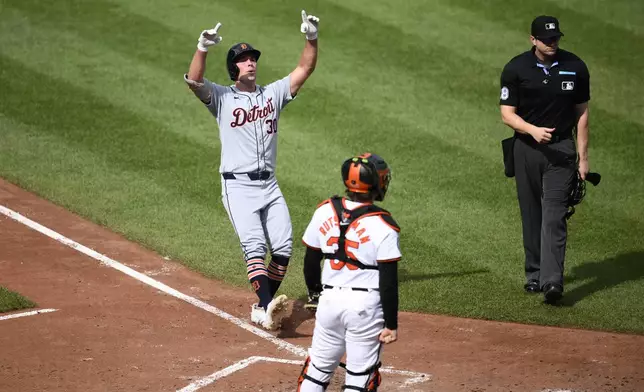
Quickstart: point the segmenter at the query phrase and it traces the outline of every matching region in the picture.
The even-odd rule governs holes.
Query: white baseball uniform
[[[384,327],[384,320],[379,290],[379,271],[375,269],[360,269],[354,265],[325,258],[322,273],[322,282],[324,289],[319,299],[312,345],[309,351],[310,364],[306,370],[306,375],[323,382],[328,382],[346,351],[346,385],[365,387],[369,374],[353,375],[349,373],[359,373],[367,371],[379,362],[381,347],[379,336]],[[345,236],[345,246],[346,254],[367,266],[377,267],[378,263],[396,262],[402,258],[399,246],[399,229],[386,222],[381,215],[366,214],[354,221],[347,229]],[[314,249],[319,249],[325,254],[333,254],[339,249],[337,244],[340,233],[339,220],[331,203],[327,201],[318,207],[303,236],[304,245]],[[320,392],[324,390],[322,386],[309,381],[304,381],[301,386],[301,392]],[[365,205],[342,198],[344,208],[350,210]]]

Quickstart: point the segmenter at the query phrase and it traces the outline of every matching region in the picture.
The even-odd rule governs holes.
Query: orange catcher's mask
[[[391,177],[391,171],[384,159],[376,154],[368,153],[367,153],[347,159],[343,164],[341,169],[343,181],[346,187],[349,192],[360,193],[364,194],[371,193],[376,201],[382,201],[387,191]]]

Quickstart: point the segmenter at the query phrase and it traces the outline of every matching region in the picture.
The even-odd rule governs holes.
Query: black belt
[[[235,174],[230,172],[226,172],[222,173],[222,177],[227,180],[232,180],[238,178],[235,176],[240,175],[247,175],[249,179],[253,181],[262,180],[266,180],[270,177],[272,173],[269,171],[258,171],[260,172],[254,171],[256,172],[239,173]]]
[[[361,288],[353,287],[352,287],[348,289],[350,289],[354,291],[362,291],[367,292],[371,290],[378,290],[376,289]],[[335,286],[327,285],[323,285],[323,288],[326,289],[333,289],[334,287]]]

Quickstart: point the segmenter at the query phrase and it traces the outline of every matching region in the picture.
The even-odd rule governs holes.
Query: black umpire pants
[[[564,264],[567,235],[567,223],[565,217],[569,195],[576,177],[576,146],[572,137],[546,144],[539,144],[528,135],[521,135],[516,140],[514,148],[515,171],[518,199],[521,213],[525,254],[525,272],[526,280],[538,280],[542,288],[546,283],[557,283],[563,285]]]

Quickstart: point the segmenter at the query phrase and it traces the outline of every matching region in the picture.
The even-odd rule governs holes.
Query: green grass
[[[284,290],[290,297],[303,297],[305,289],[301,273],[303,250],[299,240],[317,202],[342,191],[338,168],[344,158],[369,149],[385,157],[393,168],[394,177],[385,205],[402,226],[401,309],[488,319],[644,333],[644,221],[643,198],[644,99],[639,91],[644,82],[644,13],[638,0],[525,2],[508,7],[504,1],[445,0],[400,2],[319,0],[307,5],[307,11],[321,17],[319,67],[281,118],[278,177],[292,215],[296,247]],[[244,0],[232,4],[189,0],[162,2],[147,0],[80,1],[0,1],[0,176],[209,276],[249,289],[238,243],[221,202],[218,169],[220,148],[215,121],[182,82],[201,30],[222,21],[223,47],[211,50],[206,77],[227,84],[223,57],[228,46],[245,39],[263,51],[258,72],[262,84],[286,75],[296,65],[304,41],[299,31],[299,3],[292,0],[266,3]],[[511,132],[501,124],[498,103],[500,69],[511,57],[529,48],[528,32],[531,19],[542,12],[558,15],[566,36],[561,46],[582,56],[592,73],[590,168],[603,174],[601,186],[590,189],[570,223],[566,268],[566,295],[563,307],[545,307],[538,298],[524,295],[521,229],[514,182],[503,177],[499,141]]]
[[[0,286],[0,313],[23,309],[27,308],[31,308],[37,306],[33,302],[17,293],[10,291],[5,288]]]

